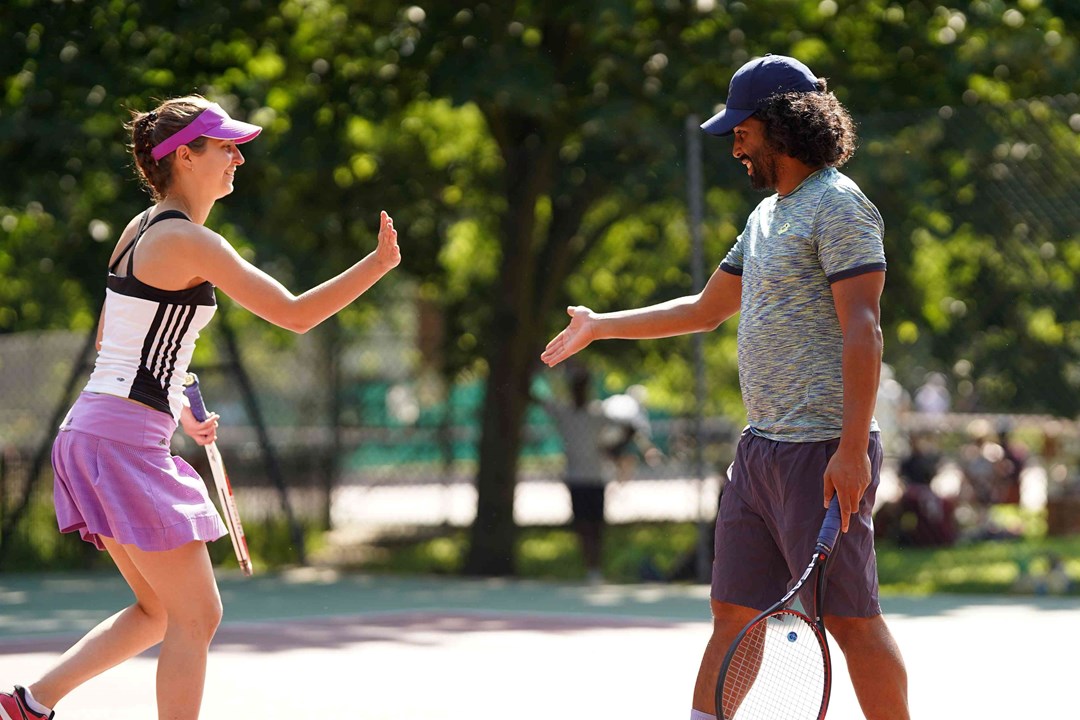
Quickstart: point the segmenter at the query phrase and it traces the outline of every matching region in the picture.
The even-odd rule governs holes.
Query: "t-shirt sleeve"
[[[720,265],[720,269],[731,274],[741,276],[743,273],[743,239],[746,233],[745,231],[738,236],[734,245],[729,251]]]
[[[884,224],[878,209],[861,193],[840,187],[832,189],[823,196],[817,212],[817,227],[814,235],[818,257],[829,283],[871,272],[886,271],[886,262],[883,244]]]

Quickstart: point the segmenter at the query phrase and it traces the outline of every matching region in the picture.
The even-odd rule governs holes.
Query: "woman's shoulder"
[[[198,223],[192,221],[184,215],[175,211],[160,211],[151,213],[150,223],[145,232],[144,236],[148,242],[155,243],[167,239],[172,243],[189,247],[201,247],[208,243],[218,244],[222,241],[221,235]]]
[[[110,258],[109,262],[110,268],[121,254],[130,244],[134,239],[138,231],[138,229],[147,211],[143,211],[138,214],[129,220],[119,237]]]
[[[121,233],[117,246],[118,252],[132,242],[141,230],[144,236],[177,235],[195,238],[204,238],[217,237],[217,235],[203,226],[193,222],[185,215],[177,211],[160,209],[155,205],[148,209],[140,212],[131,218]]]

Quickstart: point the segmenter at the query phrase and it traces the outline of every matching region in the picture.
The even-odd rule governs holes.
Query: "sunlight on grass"
[[[522,537],[518,544],[517,564],[520,574],[526,577],[538,577],[556,579],[567,579],[580,576],[584,573],[584,562],[574,533],[568,530],[558,529],[545,530],[531,529],[522,532]]]
[[[437,538],[429,543],[427,549],[427,555],[436,563],[443,566],[451,567],[455,566],[459,563],[462,556],[462,546],[449,538]]]
[[[1045,576],[1051,566],[1050,557],[1067,558],[1065,568],[1074,585],[1070,594],[1080,594],[1080,536],[1044,538],[1039,537],[1010,540],[985,541],[941,549],[903,548],[884,543],[878,545],[878,563],[882,594],[917,593],[1012,593],[1024,569],[1035,579]]]
[[[907,548],[884,542],[878,544],[878,565],[882,595],[950,593],[1012,594],[1024,568],[1034,580],[1044,577],[1051,565],[1051,557],[1062,559],[1073,584],[1069,594],[1080,595],[1080,536],[1046,538],[1042,537],[977,542],[946,548]],[[672,581],[673,576],[684,577],[688,561],[692,564],[699,531],[694,523],[638,523],[606,527],[603,558],[605,579],[612,582]],[[520,530],[516,559],[519,577],[574,581],[584,578],[585,568],[576,536],[569,528],[531,527]],[[377,572],[412,573],[459,573],[467,549],[468,533],[458,528],[442,536],[409,542],[401,541],[381,546],[371,561],[358,569]]]

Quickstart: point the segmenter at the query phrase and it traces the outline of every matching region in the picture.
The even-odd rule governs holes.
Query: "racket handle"
[[[827,555],[831,552],[837,541],[841,528],[841,511],[838,498],[838,495],[834,494],[822,525],[817,541],[817,546]]]
[[[183,391],[190,403],[190,407],[193,415],[197,421],[201,422],[205,421],[208,415],[201,392],[198,379],[196,373],[188,373],[185,378]]]

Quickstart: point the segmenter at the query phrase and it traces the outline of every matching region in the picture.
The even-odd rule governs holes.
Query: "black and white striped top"
[[[133,258],[136,245],[150,225],[166,219],[190,219],[180,211],[166,210],[149,221],[149,209],[142,217],[137,234],[109,268],[104,315],[104,329],[100,351],[85,391],[119,396],[134,400],[179,419],[182,406],[182,385],[200,332],[210,321],[216,310],[214,286],[207,281],[188,289],[173,291],[163,290],[144,284],[133,274]],[[125,276],[115,274],[124,255],[128,256]]]

